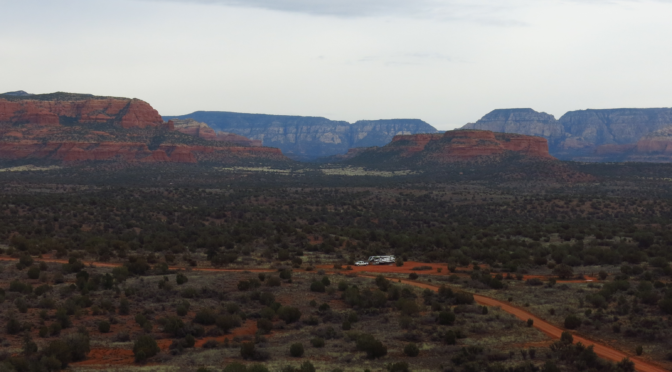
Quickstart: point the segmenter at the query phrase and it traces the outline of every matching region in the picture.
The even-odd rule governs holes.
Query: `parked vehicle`
[[[367,266],[369,263],[365,261],[358,261],[354,264],[357,266]]]
[[[369,264],[375,265],[379,265],[388,264],[390,265],[395,263],[395,256],[391,255],[386,255],[388,256],[373,256],[369,257],[368,262],[369,260]]]

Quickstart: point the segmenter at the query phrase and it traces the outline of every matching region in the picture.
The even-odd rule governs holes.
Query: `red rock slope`
[[[507,133],[495,133],[490,131],[472,130],[456,130],[440,134],[423,134],[395,136],[391,143],[380,150],[396,151],[400,157],[409,157],[417,154],[428,160],[439,162],[446,162],[470,160],[486,157],[493,157],[510,153],[518,153],[530,158],[543,159],[554,159],[548,152],[548,144],[545,138]]]
[[[63,93],[15,97],[17,96],[0,95],[0,160],[44,159],[68,162],[95,161],[113,161],[155,163],[167,162],[188,163],[207,162],[230,163],[243,159],[287,160],[278,149],[264,147],[242,136],[215,133],[209,128],[198,128],[193,134],[189,130],[177,131],[173,122],[164,123],[162,117],[146,102],[136,99],[101,97]],[[214,133],[208,137],[208,129]]]

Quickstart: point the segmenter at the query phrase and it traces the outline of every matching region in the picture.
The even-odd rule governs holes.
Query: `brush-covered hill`
[[[588,181],[594,178],[572,170],[549,154],[547,140],[541,137],[477,130],[456,130],[438,134],[396,135],[391,143],[383,147],[351,150],[350,154],[338,159],[344,164],[374,168],[419,170],[423,172],[469,174],[479,177],[510,179],[541,179],[573,181]]]

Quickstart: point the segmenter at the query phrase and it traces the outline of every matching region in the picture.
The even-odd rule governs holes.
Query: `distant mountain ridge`
[[[203,111],[198,111],[191,114],[179,116],[163,116],[164,120],[183,119],[191,119],[205,123],[214,130],[232,133],[244,136],[250,139],[262,141],[263,145],[280,148],[285,155],[296,160],[313,160],[318,158],[347,153],[349,149],[359,147],[383,146],[390,142],[395,135],[425,133],[437,133],[437,129],[420,119],[361,120],[353,124],[343,121],[336,121],[321,117],[292,116]]]
[[[526,108],[524,109],[500,109],[492,111],[476,122],[465,125],[462,129],[476,129],[539,136],[548,139],[550,153],[560,159],[569,160],[600,161],[619,161],[626,158],[618,154],[620,150],[632,152],[633,146],[648,135],[655,132],[672,126],[672,108],[657,108],[635,109],[630,108],[612,109],[593,109],[570,111],[557,120],[551,115]],[[652,155],[651,161],[660,161],[661,157]],[[645,156],[637,156],[638,161],[648,161]],[[608,150],[600,148],[608,145]]]

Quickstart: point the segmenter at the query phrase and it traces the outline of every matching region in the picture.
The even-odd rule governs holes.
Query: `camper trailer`
[[[370,256],[368,260],[370,265],[377,265],[390,264],[390,265],[395,263],[395,256],[391,255],[386,255],[388,256]]]

